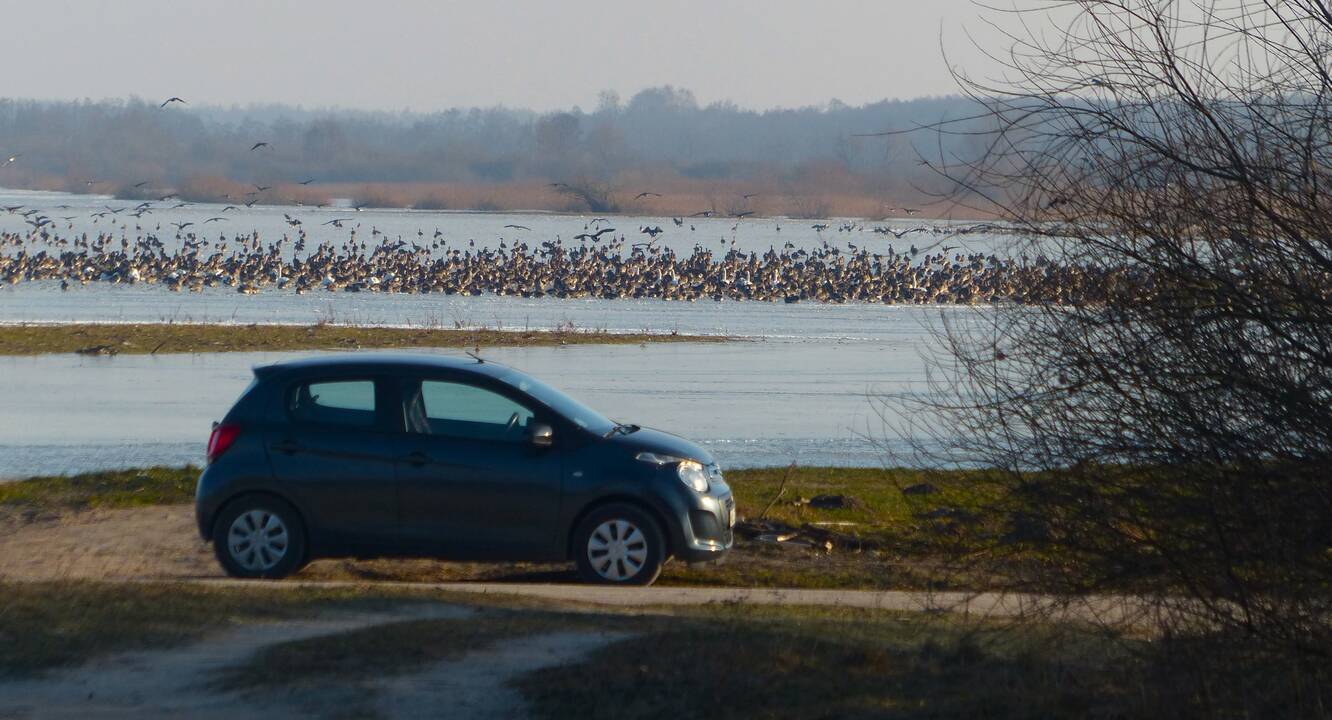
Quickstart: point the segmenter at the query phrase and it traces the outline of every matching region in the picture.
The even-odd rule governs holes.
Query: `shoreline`
[[[569,329],[511,330],[460,328],[419,328],[322,324],[259,324],[71,322],[67,323],[0,323],[0,357],[68,353],[96,356],[129,354],[192,353],[437,348],[529,347],[571,345],[621,345],[659,342],[723,343],[740,339],[732,336]]]

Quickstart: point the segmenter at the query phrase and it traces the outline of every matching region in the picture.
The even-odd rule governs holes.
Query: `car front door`
[[[392,428],[397,401],[384,380],[371,377],[332,377],[323,379],[298,381],[285,388],[276,420],[266,437],[270,461],[276,478],[303,512],[312,540],[333,550],[352,552],[373,549],[391,541],[398,530],[398,505],[393,466],[400,451],[401,435]]]
[[[497,388],[484,387],[462,378],[428,378],[405,380],[401,395],[407,431],[404,455],[399,458],[397,468],[403,533],[443,556],[512,559],[554,557],[560,554],[556,532],[561,489],[561,454],[558,447],[538,447],[531,442],[529,431],[533,425],[546,422],[531,405]]]

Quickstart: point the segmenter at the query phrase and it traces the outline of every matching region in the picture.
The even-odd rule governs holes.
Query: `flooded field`
[[[531,372],[621,421],[665,429],[702,443],[727,467],[781,465],[793,462],[810,465],[875,465],[889,460],[880,441],[886,429],[871,400],[884,394],[922,391],[923,368],[919,352],[925,337],[921,333],[894,341],[765,340],[714,345],[668,344],[495,349],[483,356]],[[276,354],[224,353],[189,355],[125,355],[106,358],[57,355],[0,358],[0,478],[150,464],[200,463],[211,422],[220,418],[249,381],[251,366],[314,353]]]

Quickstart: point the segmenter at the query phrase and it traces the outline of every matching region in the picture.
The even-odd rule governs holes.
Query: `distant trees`
[[[593,112],[574,109],[543,114],[507,108],[461,109],[425,114],[313,111],[277,106],[230,108],[168,107],[135,99],[105,102],[44,102],[0,99],[0,149],[24,154],[23,161],[0,170],[0,184],[66,185],[77,190],[87,178],[129,185],[145,180],[174,186],[196,176],[275,184],[315,177],[328,182],[436,183],[559,181],[585,177],[608,183],[619,175],[796,184],[806,181],[807,168],[834,166],[868,193],[932,182],[931,175],[915,164],[912,152],[884,152],[901,140],[856,139],[854,135],[888,126],[912,126],[975,113],[973,101],[954,97],[851,107],[844,104],[757,112],[722,103],[701,107],[690,91],[669,86],[644,90],[623,102],[615,92],[604,92]],[[251,153],[247,149],[259,139],[272,143],[268,151]]]
[[[1161,634],[1156,648],[1188,661],[1174,668],[1175,698],[1204,716],[1327,716],[1332,648],[1332,178],[1332,11],[1320,0],[1202,4],[1156,0],[1074,0],[1027,25],[1062,32],[1013,36],[1005,84],[964,84],[1001,129],[984,137],[988,151],[978,163],[934,164],[969,195],[994,201],[1026,239],[1019,251],[1064,267],[1089,267],[1107,279],[1099,302],[1007,307],[973,322],[951,321],[940,329],[948,349],[926,407],[940,423],[935,437],[946,458],[999,469],[976,477],[980,496],[992,498],[983,521],[938,520],[941,536],[976,557],[1021,560],[1014,587],[1076,597],[1086,593],[1129,595]]]

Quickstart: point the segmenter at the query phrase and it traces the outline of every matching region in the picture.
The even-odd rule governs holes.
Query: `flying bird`
[[[529,231],[532,229],[526,226],[513,224],[509,224],[504,226],[504,228],[512,229],[516,229]]]
[[[315,180],[314,178],[310,178],[300,182],[298,184],[303,186],[307,186],[314,182]]]
[[[136,188],[141,188],[149,184],[150,181],[143,181],[133,185],[132,187],[138,189]]]
[[[14,154],[16,155],[9,156],[4,163],[5,165],[16,162],[23,154]]]
[[[271,189],[272,186],[264,186],[256,184],[254,186],[258,192],[263,192],[267,190]]]
[[[204,224],[210,223],[212,222],[227,221],[227,218],[223,217],[212,217],[205,220]]]
[[[192,222],[186,222],[184,223],[172,223],[172,225],[176,227],[178,232],[183,230],[188,227],[195,224]]]
[[[169,104],[175,102],[175,103],[188,104],[182,98],[173,96],[164,101],[159,107],[159,109],[164,108]]]
[[[583,233],[575,236],[574,239],[583,240],[592,240],[594,241],[599,239],[601,235],[608,233],[615,232],[615,228],[603,228],[594,233]]]
[[[270,147],[270,144],[267,142],[257,142],[250,148],[250,152],[256,150],[262,147]]]
[[[654,192],[640,192],[635,198],[635,200],[644,198],[645,197],[661,197],[661,194]]]

